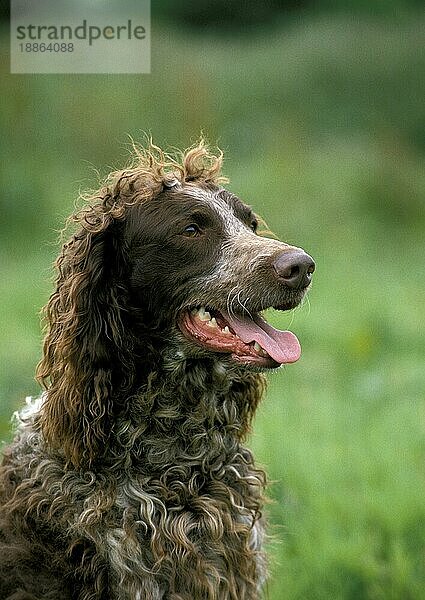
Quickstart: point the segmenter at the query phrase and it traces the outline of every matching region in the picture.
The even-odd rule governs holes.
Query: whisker
[[[251,319],[253,318],[250,311],[249,311],[241,300],[240,297],[242,291],[241,289],[238,293],[237,298],[238,303],[249,316]],[[248,303],[249,297],[244,301]]]

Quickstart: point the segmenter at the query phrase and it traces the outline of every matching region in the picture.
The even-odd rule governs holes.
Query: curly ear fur
[[[86,198],[88,206],[71,217],[71,221],[77,224],[78,230],[64,246],[56,264],[58,272],[56,288],[45,309],[46,320],[49,328],[44,344],[44,355],[37,371],[37,378],[47,391],[39,421],[46,442],[53,448],[62,449],[68,462],[77,467],[89,466],[104,453],[113,422],[114,400],[121,389],[129,389],[135,369],[132,353],[133,342],[129,328],[124,325],[127,316],[125,278],[125,250],[120,232],[124,224],[126,211],[129,206],[148,201],[173,181],[185,182],[216,183],[224,180],[220,176],[222,157],[210,155],[202,139],[199,144],[182,155],[180,163],[169,157],[151,143],[147,151],[136,148],[136,162],[128,168],[111,174],[100,191]]]
[[[56,290],[51,297],[46,309],[46,315],[51,327],[44,344],[44,357],[38,368],[38,377],[48,390],[41,417],[41,424],[46,441],[54,447],[62,447],[67,459],[76,466],[93,461],[105,445],[112,416],[112,387],[120,365],[126,365],[130,339],[126,338],[126,349],[123,345],[122,298],[118,298],[117,270],[122,267],[113,252],[112,215],[105,213],[98,223],[85,221],[81,230],[65,245],[57,263],[59,273]]]

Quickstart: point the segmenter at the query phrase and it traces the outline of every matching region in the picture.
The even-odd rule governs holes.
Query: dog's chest
[[[238,568],[242,565],[252,564],[251,571],[259,576],[263,569],[261,554],[263,526],[249,511],[241,506],[224,508],[223,499],[200,495],[191,497],[185,505],[164,499],[158,488],[154,489],[142,485],[134,478],[121,486],[115,508],[115,526],[108,528],[105,539],[105,550],[110,567],[113,596],[114,600],[129,600],[148,598],[159,600],[166,598],[172,592],[182,594],[181,598],[231,598],[227,589],[229,579],[236,590],[240,586]]]

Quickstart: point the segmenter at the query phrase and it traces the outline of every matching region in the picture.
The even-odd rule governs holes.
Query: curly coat
[[[182,325],[182,313],[193,324],[198,307],[230,308],[230,312],[256,313],[268,306],[290,309],[302,299],[307,283],[294,289],[278,280],[272,261],[292,247],[256,234],[258,219],[247,206],[220,186],[222,155],[213,156],[202,142],[182,155],[181,162],[170,158],[152,144],[147,151],[138,150],[134,165],[111,174],[100,191],[85,198],[86,206],[72,217],[76,230],[58,257],[56,288],[45,309],[48,328],[37,376],[46,391],[18,415],[16,439],[5,449],[0,474],[0,598],[12,600],[225,600],[258,599],[267,571],[263,549],[264,521],[261,515],[265,476],[243,444],[264,389],[263,369],[279,366],[263,350],[258,356],[252,348],[217,351],[199,332],[195,335]]]

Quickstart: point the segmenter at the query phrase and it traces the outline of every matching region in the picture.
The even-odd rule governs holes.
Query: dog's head
[[[261,315],[262,311],[270,307],[280,310],[292,309],[299,304],[309,286],[315,266],[311,257],[300,249],[259,234],[259,219],[251,209],[238,198],[218,185],[193,182],[176,182],[147,203],[135,205],[130,209],[124,232],[125,242],[129,249],[130,270],[128,280],[133,305],[144,308],[144,318],[166,332],[182,332],[177,338],[181,355],[193,357],[211,355],[246,365],[271,368],[298,360],[300,353],[298,341],[292,333],[279,331],[268,325]]]
[[[71,218],[79,228],[65,245],[57,262],[57,286],[46,308],[49,330],[45,340],[43,359],[37,375],[49,392],[40,420],[46,440],[54,446],[62,446],[67,457],[75,466],[95,459],[113,426],[117,406],[152,369],[158,367],[162,356],[173,356],[182,360],[210,357],[243,368],[271,368],[297,360],[300,353],[299,340],[291,333],[273,329],[260,314],[268,306],[287,311],[298,305],[310,284],[315,262],[303,250],[259,234],[259,219],[247,205],[222,187],[220,172],[222,157],[211,155],[204,144],[200,144],[182,155],[182,162],[170,159],[153,146],[146,152],[139,151],[135,165],[111,175],[102,189],[89,197],[85,208]]]

